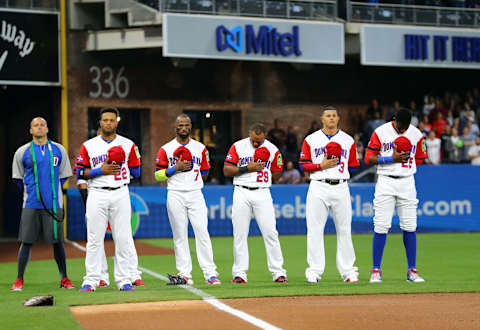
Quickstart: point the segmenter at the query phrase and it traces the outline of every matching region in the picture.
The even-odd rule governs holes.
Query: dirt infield
[[[466,293],[464,294],[415,294],[391,295],[320,296],[267,298],[226,299],[221,301],[234,308],[238,309],[283,329],[366,329],[370,328],[381,329],[480,329],[480,293]],[[85,306],[71,307],[72,313],[80,323],[83,329],[104,329],[108,328],[123,329],[139,328],[144,329],[255,329],[253,325],[224,312],[218,310],[203,301],[170,301],[164,302]]]
[[[174,250],[167,248],[159,247],[144,243],[135,241],[136,250],[139,255],[165,255],[174,254]],[[0,262],[13,262],[17,261],[17,256],[20,244],[19,242],[8,242],[0,244],[0,250],[3,252],[0,255]],[[48,245],[43,243],[34,244],[32,249],[31,260],[48,260],[53,259],[53,249],[51,245]],[[85,253],[72,245],[72,244],[65,243],[66,254],[67,258],[85,258]],[[105,246],[107,257],[114,256],[114,244],[112,240],[105,240]],[[79,244],[85,247],[87,243],[84,241],[78,241]]]

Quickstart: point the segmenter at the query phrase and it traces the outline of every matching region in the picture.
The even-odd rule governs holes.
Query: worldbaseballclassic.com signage
[[[480,231],[480,196],[477,191],[480,184],[479,166],[459,165],[443,166],[420,166],[416,178],[416,186],[419,202],[418,211],[418,232],[459,232]],[[172,234],[165,205],[167,192],[164,187],[133,187],[134,192],[142,201],[132,199],[133,210],[143,211],[142,220],[135,234],[135,238],[172,237]],[[306,197],[309,185],[273,185],[271,189],[277,221],[277,228],[280,234],[306,234]],[[208,209],[209,231],[212,236],[231,236],[233,231],[231,219],[233,186],[213,186],[207,185],[203,190]],[[350,188],[353,216],[352,233],[371,233],[373,229],[373,201],[375,184],[352,184]],[[77,189],[69,189],[67,194],[68,198],[68,238],[73,239],[86,239],[86,229],[82,201]],[[250,235],[261,235],[258,226],[254,220],[250,226]],[[325,233],[335,233],[335,226],[330,219],[325,226]],[[398,217],[394,216],[392,231],[399,232]],[[442,177],[441,184],[449,189],[438,189],[438,179]],[[193,237],[193,230],[189,225],[189,235]],[[468,186],[460,183],[469,182]]]
[[[364,25],[361,30],[361,64],[366,65],[397,66],[422,67],[461,68],[480,69],[480,33],[479,29],[436,28],[410,27],[404,26]]]
[[[13,85],[60,85],[60,69],[59,14],[55,12],[43,11],[35,11],[8,9],[1,8],[0,11],[0,84]]]
[[[291,20],[284,20],[257,18],[232,17],[205,15],[195,15],[173,14],[168,13],[163,15],[163,55],[169,57],[205,58],[218,59],[319,63],[344,64],[344,32],[342,24],[326,22]]]

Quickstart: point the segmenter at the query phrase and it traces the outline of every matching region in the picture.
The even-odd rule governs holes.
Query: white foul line
[[[220,310],[230,314],[239,318],[253,325],[262,329],[273,330],[281,330],[281,329],[269,323],[244,312],[233,308],[219,301],[216,297],[209,294],[201,290],[189,285],[179,285],[177,286],[188,291],[202,298],[202,300]],[[139,266],[139,270],[161,280],[168,282],[168,278],[162,275],[143,267]],[[65,239],[65,243],[66,242],[71,244],[78,249],[86,252],[86,248],[76,242]]]

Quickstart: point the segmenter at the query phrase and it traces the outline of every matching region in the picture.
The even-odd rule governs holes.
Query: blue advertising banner
[[[420,166],[416,177],[416,184],[419,203],[418,212],[418,232],[455,232],[480,231],[480,197],[478,193],[480,185],[480,167],[468,165],[442,165],[440,166]],[[132,209],[132,229],[136,238],[167,237],[172,236],[165,205],[167,190],[158,186],[146,187],[130,186]],[[305,203],[308,185],[274,185],[271,189],[277,220],[277,228],[280,234],[306,234],[305,211]],[[232,236],[232,226],[231,219],[233,186],[206,186],[203,190],[208,209],[209,223],[209,231],[212,236]],[[353,214],[352,225],[352,233],[368,233],[372,231],[373,203],[375,184],[350,184]],[[86,227],[84,217],[84,211],[80,196],[75,188],[67,191],[68,201],[68,238],[73,239],[86,239]],[[250,235],[261,235],[256,222],[252,220],[250,227]],[[333,221],[329,219],[325,229],[325,233],[335,233]],[[397,215],[393,221],[392,231],[399,231]],[[191,226],[188,234],[193,235]]]

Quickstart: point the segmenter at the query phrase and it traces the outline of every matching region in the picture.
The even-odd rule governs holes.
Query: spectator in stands
[[[382,113],[378,112],[374,112],[374,118],[368,121],[364,129],[364,133],[363,136],[367,139],[363,141],[364,145],[368,144],[368,140],[375,129],[384,124],[386,122],[380,117]]]
[[[463,142],[459,136],[458,133],[458,129],[454,127],[452,129],[452,133],[448,142],[447,147],[449,158],[449,162],[454,163],[458,163],[462,160],[463,146]]]
[[[472,92],[472,96],[474,103],[474,108],[477,109],[480,107],[480,93],[479,88],[473,88]],[[479,9],[480,7],[480,0],[478,1],[479,5]]]
[[[286,165],[286,169],[278,181],[278,183],[293,184],[297,184],[301,183],[302,179],[300,172],[295,168],[294,169],[294,165],[292,161],[287,161]]]
[[[275,145],[280,151],[283,156],[285,156],[286,152],[285,145],[286,139],[286,135],[285,131],[281,128],[280,127],[280,121],[277,117],[277,119],[274,119],[274,127],[268,131],[267,135],[267,139]]]
[[[467,123],[467,127],[469,128],[470,134],[471,135],[475,138],[478,136],[480,136],[480,131],[478,125],[470,119],[469,119]]]
[[[423,109],[423,115],[427,115],[428,116],[430,114],[431,110],[435,108],[435,98],[432,96],[425,96],[425,103]]]
[[[386,121],[388,122],[393,120],[394,118],[395,113],[400,109],[400,102],[397,100],[395,100],[392,105],[392,106],[388,111],[385,117]]]
[[[424,130],[427,134],[428,137],[428,133],[432,130],[432,126],[429,119],[429,116],[424,115],[423,119],[422,120],[424,124]]]
[[[314,121],[316,120],[312,121],[309,131],[307,132],[304,138],[313,133],[317,131],[321,128],[320,124],[316,121]]]
[[[477,137],[475,141],[475,143],[470,149],[468,155],[472,165],[480,165],[480,137]]]
[[[444,127],[442,134],[440,138],[441,142],[441,154],[442,162],[444,163],[449,161],[449,150],[447,149],[448,143],[450,139],[451,133],[451,126],[447,124]]]
[[[286,152],[285,159],[288,163],[288,161],[292,161],[295,163],[297,162],[299,157],[298,154],[299,148],[298,150],[298,145],[297,136],[295,130],[292,126],[288,126],[287,128],[286,141]]]
[[[411,100],[409,103],[409,109],[412,111],[412,115],[416,116],[417,118],[421,118],[422,116],[422,112],[420,108],[419,108],[414,100]]]
[[[419,122],[418,127],[418,128],[422,133],[425,139],[426,138],[427,138],[429,131],[427,131],[426,127],[425,129],[425,124],[423,120]]]
[[[441,112],[437,112],[436,119],[433,121],[432,126],[432,132],[433,130],[436,134],[436,138],[440,138],[443,132],[443,129],[446,124],[447,124],[445,120],[443,119],[443,115]]]
[[[367,121],[375,118],[375,113],[377,112],[381,115],[378,117],[382,117],[382,114],[383,112],[381,108],[377,99],[373,99],[371,102],[371,104],[367,110],[366,114],[367,116]]]
[[[427,140],[426,138],[427,156],[426,163],[429,164],[436,165],[440,164],[441,146],[441,141],[438,137],[437,139],[435,132],[432,130],[429,134]]]
[[[474,145],[475,143],[475,137],[474,137],[470,134],[470,130],[466,125],[463,129],[463,134],[461,137],[461,139],[463,143],[463,150],[462,161],[469,161],[469,159],[468,155],[470,147]]]
[[[454,118],[453,114],[453,110],[450,109],[447,113],[447,117],[445,119],[448,125],[453,126]]]
[[[435,104],[435,108],[430,111],[429,118],[429,122],[433,122],[437,117],[437,113],[440,112],[441,112],[444,118],[446,117],[448,110],[445,106],[443,102],[440,98],[437,98]]]

